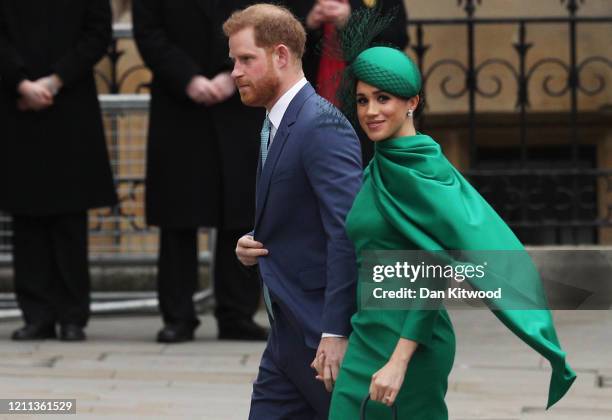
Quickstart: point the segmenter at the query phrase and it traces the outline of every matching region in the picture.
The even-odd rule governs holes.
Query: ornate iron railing
[[[467,17],[458,19],[417,19],[409,22],[413,33],[411,49],[423,75],[425,96],[437,88],[448,101],[467,100],[467,128],[470,168],[464,172],[526,243],[596,243],[601,241],[600,227],[612,227],[612,167],[598,167],[594,159],[584,159],[585,144],[578,116],[585,111],[579,109],[579,95],[602,98],[596,111],[604,122],[611,108],[608,81],[612,79],[612,57],[608,42],[600,42],[602,50],[596,54],[578,58],[578,25],[612,24],[612,16],[581,17],[576,14],[584,1],[562,0],[561,4],[566,6],[568,16],[554,17],[478,18],[476,13],[481,0],[458,0],[458,5],[463,6]],[[508,72],[515,85],[515,112],[518,116],[518,156],[510,166],[505,162],[496,168],[484,156],[486,152],[478,141],[479,117],[483,118],[477,107],[477,98],[500,98],[504,89],[502,78],[497,74],[486,76],[485,72],[492,67]],[[566,117],[567,135],[560,145],[566,145],[566,152],[562,162],[538,162],[530,157],[534,143],[528,144],[530,108],[536,74],[543,80],[538,94],[554,98],[569,96],[569,109],[558,114]],[[478,27],[493,26],[515,26],[518,35],[512,45],[516,58],[492,57],[478,62],[476,58],[478,46],[476,32]],[[428,60],[429,45],[427,39],[428,29],[442,26],[457,26],[465,29],[467,42],[459,47],[465,50],[465,59],[443,58],[432,61]],[[536,25],[560,25],[567,28],[568,37],[557,40],[568,45],[567,57],[542,57],[530,63],[528,59],[536,41],[529,39],[528,29]],[[541,75],[550,66],[556,67],[557,72]],[[434,76],[442,81],[436,86],[430,85]],[[612,131],[612,125],[608,116],[606,128]],[[426,118],[423,126],[435,128]],[[449,72],[445,75],[439,75],[445,69]]]

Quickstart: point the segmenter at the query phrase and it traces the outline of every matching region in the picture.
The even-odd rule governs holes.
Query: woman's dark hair
[[[420,117],[424,110],[425,106],[425,98],[424,91],[422,88],[418,95],[419,97],[419,102],[413,113],[413,118],[416,119]]]

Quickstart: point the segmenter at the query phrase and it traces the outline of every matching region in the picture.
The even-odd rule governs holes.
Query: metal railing
[[[409,22],[413,33],[411,49],[423,75],[425,96],[435,88],[449,101],[467,101],[467,132],[469,148],[469,168],[464,173],[523,240],[529,243],[598,243],[599,228],[612,226],[612,168],[597,167],[595,152],[585,141],[581,130],[589,126],[579,118],[586,113],[600,115],[599,120],[605,120],[612,105],[607,101],[608,81],[612,79],[612,58],[609,43],[601,42],[602,50],[586,56],[578,55],[578,27],[612,23],[612,16],[598,16],[584,17],[577,14],[584,0],[560,0],[566,6],[567,16],[545,17],[481,18],[475,15],[482,0],[458,0],[458,5],[463,6],[466,16],[458,19],[417,19]],[[501,99],[509,79],[515,94],[515,112],[518,131],[518,146],[508,152],[517,156],[486,160],[486,152],[478,142],[479,123],[483,118],[477,107],[477,99]],[[551,98],[569,97],[569,109],[561,113],[567,120],[557,124],[566,128],[566,135],[546,159],[536,155],[537,142],[528,141],[534,113],[530,101],[536,95]],[[443,26],[463,28],[467,42],[457,47],[464,54],[464,59],[448,58],[429,60],[431,45],[427,43],[429,30]],[[478,61],[478,29],[492,26],[515,29],[517,35],[511,45],[515,57],[503,56],[501,44],[486,59]],[[551,39],[529,39],[530,27],[555,25],[567,32],[567,38],[559,32],[558,42],[567,45],[567,56],[552,56],[529,60],[537,43],[551,43]],[[580,110],[579,96],[594,98],[602,97],[598,110]],[[440,80],[439,86],[432,86],[432,79]],[[434,128],[425,117],[425,127]],[[536,78],[542,81],[538,91]],[[609,116],[607,128],[612,129]]]

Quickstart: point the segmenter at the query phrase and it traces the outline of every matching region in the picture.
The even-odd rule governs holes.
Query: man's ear
[[[291,58],[291,54],[287,46],[283,44],[279,44],[281,45],[276,46],[274,52],[277,57],[278,61],[279,68],[283,68],[287,67],[290,62]]]

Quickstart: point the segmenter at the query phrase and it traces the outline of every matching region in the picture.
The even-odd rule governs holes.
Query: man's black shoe
[[[157,337],[157,342],[164,343],[177,343],[189,341],[194,341],[194,328],[180,325],[167,325],[159,331]]]
[[[72,324],[60,325],[60,340],[65,341],[82,341],[86,340],[86,336],[83,328],[77,325]]]
[[[268,337],[268,329],[260,326],[252,321],[242,321],[231,324],[219,326],[219,331],[218,338],[221,340],[231,340],[254,341],[266,341]]]
[[[12,340],[18,341],[35,340],[39,340],[51,338],[56,338],[55,326],[53,325],[26,324],[25,326],[19,329],[15,330],[11,336]]]

